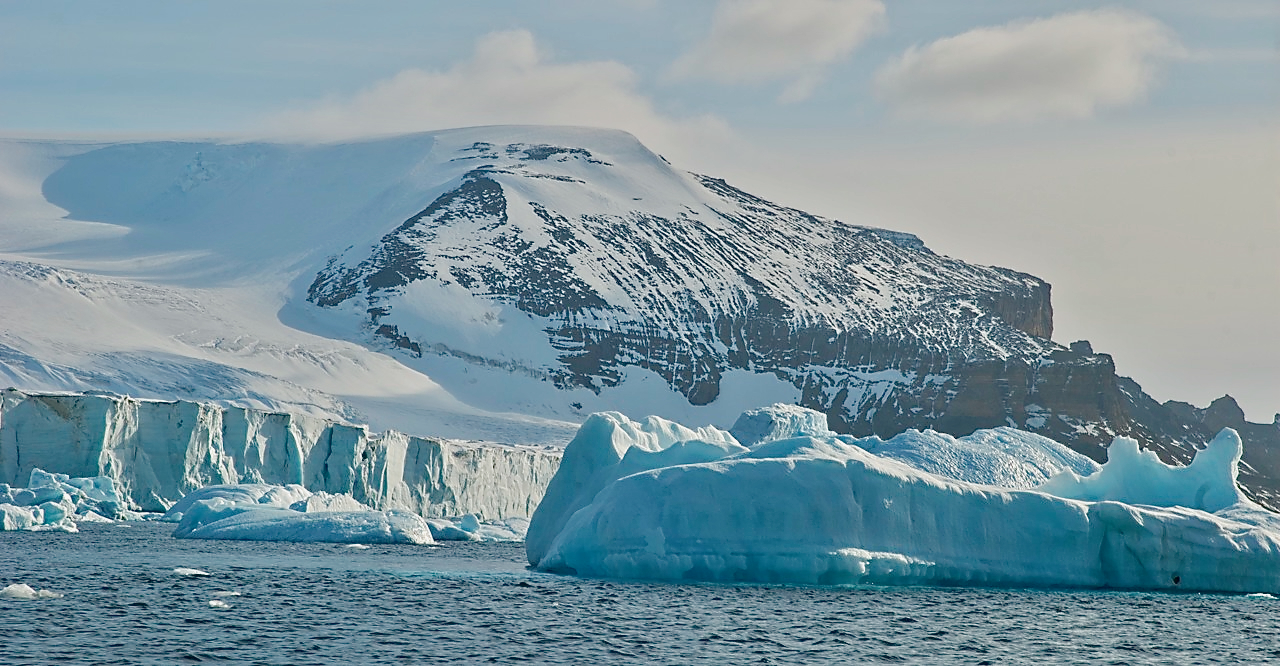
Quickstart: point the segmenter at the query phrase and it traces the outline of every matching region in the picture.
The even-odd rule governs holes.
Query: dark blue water
[[[444,544],[438,547],[375,546],[366,551],[331,545],[174,540],[169,525],[134,523],[125,527],[86,524],[81,534],[0,532],[0,586],[18,582],[66,594],[63,598],[37,601],[0,600],[0,664],[333,664],[520,663],[571,664],[1205,664],[1280,663],[1280,601],[1266,597],[1062,591],[912,588],[813,588],[651,584],[578,579],[528,572],[520,545]],[[181,576],[172,571],[179,566],[205,570],[208,577]]]

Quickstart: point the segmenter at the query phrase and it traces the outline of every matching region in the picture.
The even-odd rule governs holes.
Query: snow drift
[[[728,433],[712,429],[693,431],[656,418],[636,424],[615,413],[591,416],[565,452],[564,463],[532,521],[527,541],[528,560],[539,570],[594,576],[649,579],[772,582],[811,584],[898,583],[1068,586],[1274,593],[1280,591],[1280,519],[1246,500],[1234,484],[1241,443],[1236,433],[1226,429],[1188,468],[1173,468],[1137,452],[1136,442],[1120,439],[1111,447],[1115,454],[1101,470],[1084,478],[1063,464],[1054,478],[1036,490],[1005,488],[945,478],[869,452],[886,443],[810,431],[792,414],[780,414],[768,437],[745,448]],[[1009,450],[982,433],[961,440],[972,454],[987,445],[991,456],[969,456],[972,467],[1008,463]],[[1027,469],[1045,464],[1046,456],[1034,456]],[[907,433],[906,438],[935,439],[931,433]]]

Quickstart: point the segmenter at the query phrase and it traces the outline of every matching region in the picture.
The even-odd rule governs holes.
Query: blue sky
[[[1027,271],[1053,282],[1058,340],[1089,339],[1159,399],[1182,399],[1201,405],[1226,392],[1238,397],[1251,419],[1269,421],[1280,408],[1280,201],[1280,6],[1273,0],[1151,0],[1134,2],[794,0],[595,0],[452,2],[272,2],[53,2],[0,4],[0,134],[338,138],[491,123],[586,124],[627,128],[679,166],[715,174],[778,202],[850,221],[912,231],[945,255]]]

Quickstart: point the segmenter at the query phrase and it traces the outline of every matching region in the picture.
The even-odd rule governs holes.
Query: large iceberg
[[[566,450],[561,468],[532,521],[526,544],[530,563],[539,570],[593,576],[646,579],[771,582],[811,584],[896,583],[1061,586],[1280,593],[1280,517],[1250,503],[1234,484],[1241,446],[1237,433],[1226,429],[1186,468],[1170,467],[1122,437],[1113,444],[1107,465],[1085,476],[1076,471],[1072,457],[1028,439],[1001,441],[999,430],[956,439],[966,451],[957,459],[980,469],[1026,457],[1024,465],[1001,474],[1020,483],[1047,471],[1054,474],[1036,489],[1011,488],[944,477],[871,452],[880,447],[903,453],[907,445],[824,433],[785,408],[752,416],[773,423],[750,430],[764,435],[745,446],[728,432],[708,428],[695,431],[655,418],[637,424],[616,413],[592,415]],[[926,448],[948,441],[933,434],[919,433],[912,437]]]

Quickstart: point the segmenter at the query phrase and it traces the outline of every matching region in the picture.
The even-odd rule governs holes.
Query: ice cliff
[[[406,510],[425,517],[473,515],[490,520],[531,516],[559,463],[559,451],[414,437],[390,430],[377,435],[364,428],[303,416],[183,401],[151,401],[106,394],[35,394],[9,389],[0,391],[0,482],[15,485],[27,481],[33,468],[52,470],[75,477],[107,477],[115,484],[129,509],[162,512],[189,492],[209,485],[242,483],[297,484],[311,491],[346,494],[373,508]]]
[[[654,417],[638,424],[619,414],[592,415],[565,451],[564,461],[530,526],[526,544],[530,563],[540,570],[591,576],[649,579],[772,582],[812,584],[897,583],[1062,586],[1280,593],[1280,517],[1251,503],[1235,484],[1242,443],[1234,431],[1224,430],[1188,467],[1168,466],[1123,437],[1111,446],[1112,457],[1101,469],[1082,477],[1068,458],[1052,463],[1060,448],[1026,440],[1012,450],[989,432],[961,439],[971,467],[980,471],[1024,458],[1027,471],[1006,476],[1022,484],[1056,465],[1053,477],[1033,488],[1012,488],[947,478],[868,451],[887,447],[910,459],[911,438],[925,450],[938,447],[929,433],[910,434],[896,446],[824,432],[787,408],[776,415],[765,409],[743,417],[774,423],[738,423],[733,432],[766,433],[746,448],[729,433],[712,428],[695,431]]]

